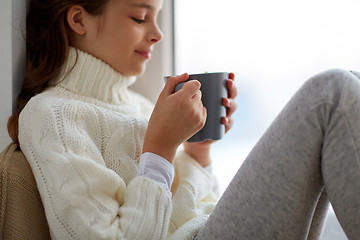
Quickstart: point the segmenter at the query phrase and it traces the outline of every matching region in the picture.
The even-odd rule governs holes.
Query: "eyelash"
[[[140,19],[132,17],[132,18],[136,23],[140,24],[145,23],[145,20]]]

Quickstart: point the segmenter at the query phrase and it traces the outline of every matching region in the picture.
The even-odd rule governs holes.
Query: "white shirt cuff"
[[[147,152],[140,155],[140,161],[137,175],[149,178],[156,182],[167,191],[170,197],[172,196],[171,191],[171,186],[174,179],[174,174],[175,174],[173,165],[168,161],[162,157],[153,153]]]

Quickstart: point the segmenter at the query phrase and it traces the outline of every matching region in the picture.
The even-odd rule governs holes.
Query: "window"
[[[317,73],[330,68],[342,68],[352,70],[358,69],[360,62],[360,35],[357,30],[359,22],[358,11],[360,4],[359,0],[304,0],[300,1],[290,0],[253,0],[249,1],[227,0],[222,1],[208,0],[181,0],[175,2],[175,74],[186,72],[191,73],[226,71],[233,71],[236,75],[236,82],[239,92],[237,99],[238,110],[234,116],[235,125],[225,138],[214,145],[212,154],[214,158],[214,172],[218,177],[222,191],[224,190],[251,149],[264,131],[294,93],[308,78]],[[335,233],[324,232],[323,239],[346,239],[342,231]],[[332,223],[335,215],[330,211],[328,223]]]

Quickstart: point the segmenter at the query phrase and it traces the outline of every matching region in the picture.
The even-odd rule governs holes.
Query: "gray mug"
[[[207,110],[207,117],[206,122],[203,128],[193,136],[186,141],[190,142],[202,142],[206,140],[219,140],[224,136],[225,132],[225,125],[221,123],[222,117],[226,117],[226,108],[223,104],[223,98],[228,98],[227,86],[228,72],[215,72],[213,73],[193,74],[189,75],[189,79],[186,81],[193,80],[198,80],[201,84],[200,90],[202,93],[202,102],[204,106]],[[186,83],[184,82],[177,84],[175,91],[176,93]]]

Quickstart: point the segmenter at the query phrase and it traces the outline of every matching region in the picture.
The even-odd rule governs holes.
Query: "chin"
[[[129,75],[127,76],[138,76],[142,75],[145,71],[146,69],[145,65],[136,69],[133,69]]]
[[[133,68],[123,69],[124,70],[117,69],[122,75],[127,76],[138,76],[142,75],[145,72],[146,66],[145,62],[144,64],[140,64],[136,66],[131,67]]]
[[[142,69],[135,69],[127,70],[123,71],[125,70],[116,69],[116,71],[122,74],[122,75],[130,77],[131,76],[138,76],[142,75],[145,71],[145,68],[140,68]]]

